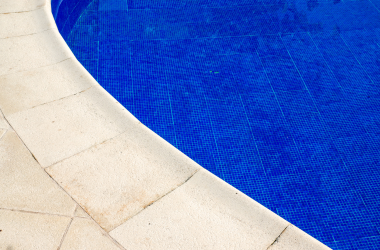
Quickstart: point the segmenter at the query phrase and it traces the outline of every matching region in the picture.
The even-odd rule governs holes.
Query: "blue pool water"
[[[336,0],[111,0],[66,0],[53,2],[53,9],[59,29],[76,56],[98,82],[143,123],[204,167],[276,213],[334,249],[380,249],[380,14],[380,0],[340,1]]]

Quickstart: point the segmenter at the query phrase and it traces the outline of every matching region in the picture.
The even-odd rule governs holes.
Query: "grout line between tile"
[[[376,6],[371,0],[368,0],[379,13],[380,11]]]
[[[246,108],[243,101],[240,92],[239,94],[240,100],[243,107],[243,108],[248,125],[250,129],[251,135],[252,135],[256,150],[258,154],[258,155],[265,177],[267,177],[264,165],[261,154],[260,153],[259,148],[258,148],[255,136],[253,134],[252,127],[247,114]]]
[[[256,48],[256,52],[258,56],[265,73],[270,84],[273,92],[274,93],[277,104],[280,109],[284,120],[288,128],[290,125],[290,124],[284,113],[280,104],[277,96],[277,92],[275,91],[267,74],[267,72],[260,56],[257,49]],[[302,165],[301,167],[306,171],[306,168],[304,163],[302,159],[300,151],[299,146],[296,142],[295,138],[294,138],[293,134],[291,134],[291,138],[295,147],[297,151],[298,161],[299,159]],[[294,66],[295,68],[296,66],[287,49],[281,37],[281,34],[277,34],[276,36],[277,36],[280,38],[281,42],[284,46],[291,59]],[[298,73],[299,74],[298,68],[296,68]]]
[[[207,116],[209,120],[212,132],[215,145],[215,146],[217,153],[217,160],[214,156],[216,155],[212,154],[214,161],[215,167],[222,166],[223,164],[220,158],[220,154],[218,144],[217,142],[215,133],[214,128],[210,114],[209,110],[209,106],[207,100],[207,99],[204,93],[203,94],[203,95],[207,109]]]
[[[166,90],[169,102],[170,112],[171,112],[171,116],[173,127],[174,135],[175,145],[172,146],[178,147],[177,136],[175,122],[173,121],[175,121],[173,113],[172,103],[169,91],[169,83],[167,73],[165,69],[164,72],[166,83]]]
[[[347,165],[346,161],[345,161],[343,156],[342,153],[338,152],[338,155],[343,164],[345,171],[348,174],[349,178],[349,184],[351,187],[355,187],[353,180],[352,182],[353,177],[349,170],[349,168]],[[337,82],[344,94],[345,93],[346,94],[345,90],[343,89],[332,70],[326,60],[324,56],[319,49],[314,40],[311,36],[309,32],[307,32],[314,45],[319,52],[321,54],[324,61],[327,66]],[[369,212],[367,206],[362,198],[362,197],[358,190],[355,189],[355,194],[359,196],[362,200],[363,203],[367,211],[368,212]],[[329,137],[331,142],[335,145],[334,140],[329,132]],[[326,123],[324,120],[323,116],[321,114],[321,118],[324,123]],[[340,38],[345,42],[342,37]],[[351,50],[350,51],[352,54]]]
[[[311,99],[312,99],[313,103],[315,107],[318,111],[320,118],[326,129],[326,123],[322,115],[319,111],[315,103],[313,98],[312,98],[311,94],[308,89],[307,89]],[[350,173],[349,169],[341,153],[338,153],[339,157],[343,163],[346,172],[347,172],[351,179],[352,177]],[[307,88],[306,84],[297,67],[295,64],[295,63],[290,54],[290,53],[286,47],[285,43],[283,43],[288,53],[292,60],[294,65],[296,68],[306,88]],[[324,59],[325,60],[325,59],[322,53],[321,53],[311,37],[309,31],[308,34],[313,42],[315,46],[318,50]],[[329,134],[329,138],[332,143],[334,143],[334,141],[330,133]],[[325,61],[326,65],[330,68],[326,61]],[[351,184],[349,185],[354,186],[352,182],[349,183]],[[356,190],[355,193],[359,195],[359,194]],[[280,37],[282,42],[283,42],[281,36]]]
[[[285,44],[283,40],[281,35],[279,35],[281,42],[286,50],[293,64],[293,65],[297,71],[298,74],[302,81],[304,86],[306,89],[309,96],[313,103],[314,108],[316,109],[320,117],[321,117],[321,113],[320,113],[319,109],[318,109],[314,99],[310,92],[310,91],[306,83],[297,66],[293,58]]]
[[[363,66],[357,58],[351,49],[348,45],[344,38],[342,37],[340,33],[339,32],[339,36],[349,50],[357,62],[365,73],[370,80],[371,80],[372,84],[376,85],[375,84],[374,81],[372,79],[364,68]]]

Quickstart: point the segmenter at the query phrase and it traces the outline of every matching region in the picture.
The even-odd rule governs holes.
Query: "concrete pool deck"
[[[146,127],[131,114],[99,85],[75,58],[58,31],[51,13],[50,0],[1,0],[0,8],[0,189],[0,249],[224,249],[330,249],[324,245],[204,169]]]

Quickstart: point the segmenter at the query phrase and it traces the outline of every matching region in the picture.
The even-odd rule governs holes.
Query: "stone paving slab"
[[[101,225],[108,232],[125,221],[172,190],[178,187],[194,174],[201,167],[174,149],[171,156],[161,150],[165,147],[151,139],[145,143],[138,143],[131,140],[130,131],[123,134],[50,167],[45,170]]]
[[[1,2],[0,9],[0,13],[7,13],[20,12],[24,12],[31,11],[36,9],[41,8],[46,5],[50,5],[50,1],[42,0],[13,0],[7,1],[9,0],[4,0],[2,1]]]
[[[7,117],[8,121],[17,132],[20,137],[42,166],[47,167],[53,164],[116,136],[129,128],[133,123],[137,124],[138,120],[130,120],[122,110],[126,110],[112,98],[100,87],[93,87],[81,93],[74,95],[30,109],[13,114]]]
[[[88,74],[83,74],[83,67],[74,57],[53,65],[7,75],[3,76],[0,76],[0,107],[4,114],[8,115],[25,110],[72,95],[87,89],[96,84],[97,85],[96,81]],[[17,102],[13,101],[17,98]],[[0,119],[0,127],[1,125],[1,117]]]
[[[217,178],[206,170],[201,170],[183,185],[150,206],[134,217],[110,232],[111,236],[127,249],[229,249],[266,249],[289,224],[289,223],[252,200],[234,188]]]
[[[61,243],[61,240],[71,219],[70,217],[33,213],[28,213],[16,211],[12,211],[0,209],[0,249],[9,250],[57,250]]]
[[[4,39],[0,39],[0,75],[10,74],[21,71],[26,71],[32,69],[55,64],[74,56],[71,51],[66,49],[64,39],[59,34],[58,30],[52,29],[54,30],[49,30],[35,34]]]
[[[62,244],[60,250],[121,250],[118,246],[109,236],[105,235],[99,226],[93,221],[89,219],[78,218],[74,218],[70,226]]]
[[[0,141],[0,208],[13,209],[36,212],[71,216],[76,208],[76,204],[71,197],[66,194],[61,187],[56,184],[34,159],[22,142],[13,131],[8,131]]]
[[[1,39],[26,35],[37,33],[51,29],[55,28],[56,30],[56,25],[54,25],[54,20],[51,14],[48,14],[50,10],[50,6],[46,5],[42,8],[40,8],[33,11],[17,13],[1,14],[0,12],[0,39]]]

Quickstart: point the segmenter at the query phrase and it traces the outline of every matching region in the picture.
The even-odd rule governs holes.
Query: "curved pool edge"
[[[17,1],[6,0],[0,7],[0,25],[5,28],[0,31],[0,82],[0,109],[5,118],[0,118],[0,144],[7,148],[7,135],[15,132],[35,160],[33,164],[39,165],[62,189],[101,227],[106,237],[116,249],[132,248],[141,249],[250,249],[330,249],[201,167],[142,124],[98,84],[76,59],[58,31],[51,13],[49,0]],[[62,247],[70,240],[70,232],[75,225],[74,214],[59,242]],[[31,204],[21,208],[0,205],[0,209],[39,212]],[[6,154],[0,154],[0,165],[11,164]],[[92,244],[89,237],[80,240],[83,247]],[[21,162],[26,157],[20,156]],[[4,200],[12,199],[4,196]]]

